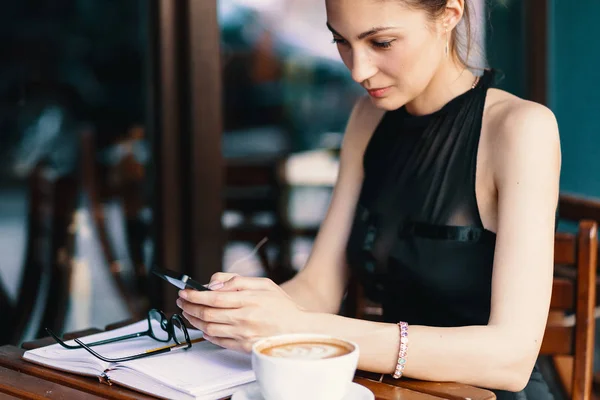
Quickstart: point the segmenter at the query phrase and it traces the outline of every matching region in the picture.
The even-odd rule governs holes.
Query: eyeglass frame
[[[182,316],[178,314],[174,314],[168,319],[163,312],[157,309],[151,309],[148,313],[147,319],[148,323],[148,330],[122,336],[89,343],[87,344],[78,339],[73,339],[78,345],[76,346],[67,344],[48,328],[44,330],[59,344],[64,348],[69,350],[76,349],[84,349],[97,358],[106,362],[124,362],[164,353],[180,349],[188,349],[193,345]],[[104,357],[89,347],[113,343],[124,340],[140,337],[149,336],[153,339],[163,343],[167,343],[173,339],[176,345],[169,345],[146,351],[139,354],[125,357],[115,358]],[[153,332],[152,325],[153,318],[151,316],[152,312],[157,312],[161,319],[159,322],[160,326],[168,335],[167,339],[161,339],[156,337]],[[185,337],[185,343],[180,343],[175,334],[175,327],[173,321],[177,321]]]

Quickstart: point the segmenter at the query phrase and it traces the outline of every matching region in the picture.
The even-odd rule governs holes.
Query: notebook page
[[[153,396],[171,400],[216,400],[226,398],[232,395],[236,392],[252,384],[252,382],[238,386],[228,388],[208,394],[198,395],[193,395],[182,392],[161,384],[149,377],[131,369],[118,369],[110,371],[111,377],[111,381],[122,386],[148,394]]]
[[[172,400],[195,400],[195,396],[174,389],[169,386],[164,385],[142,373],[126,368],[121,368],[108,371],[110,375],[110,381],[121,386],[157,397]]]
[[[161,384],[183,392],[197,396],[203,395],[231,388],[254,381],[255,377],[252,368],[250,355],[230,350],[224,349],[209,342],[195,343],[189,350],[173,352],[119,364],[114,366],[115,370],[131,369],[151,377]],[[112,370],[106,373],[111,378]]]

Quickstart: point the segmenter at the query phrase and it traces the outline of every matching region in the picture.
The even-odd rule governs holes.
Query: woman
[[[454,381],[495,389],[499,399],[548,399],[551,395],[534,367],[543,335],[550,301],[553,263],[554,216],[557,204],[560,161],[558,126],[552,113],[544,107],[490,87],[493,73],[487,70],[479,78],[467,69],[458,52],[456,25],[469,14],[465,0],[326,0],[328,24],[343,60],[355,80],[367,90],[368,96],[357,103],[350,118],[341,152],[340,171],[328,213],[322,225],[307,265],[295,278],[279,287],[269,280],[217,274],[211,279],[212,292],[182,291],[177,302],[191,324],[207,333],[207,339],[223,347],[247,351],[259,337],[292,332],[323,333],[355,340],[361,348],[360,369],[433,381]],[[383,303],[385,324],[337,316],[346,288],[350,270],[360,277],[368,294]],[[410,341],[407,346],[399,333],[407,330]]]

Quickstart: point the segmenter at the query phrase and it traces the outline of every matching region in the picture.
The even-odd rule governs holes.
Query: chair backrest
[[[569,194],[561,193],[559,197],[559,204],[558,208],[559,212],[559,218],[565,220],[571,221],[592,220],[600,223],[600,199],[585,198]]]
[[[583,220],[591,220],[600,224],[600,199],[589,198],[571,194],[561,193],[559,197],[558,216],[560,221],[575,222],[577,223]],[[574,278],[576,272],[571,269],[565,268],[558,264],[555,270],[555,275],[567,278]],[[597,282],[596,292],[598,289],[600,282]]]
[[[144,318],[150,302],[147,272],[148,269],[144,257],[144,244],[150,228],[142,216],[142,211],[147,203],[145,197],[145,165],[133,156],[134,147],[143,142],[144,131],[134,126],[120,142],[108,144],[102,149],[97,148],[98,134],[91,130],[84,131],[81,136],[82,188],[87,197],[95,229],[106,266],[118,292],[132,317],[138,319]],[[111,220],[105,210],[105,205],[116,199],[124,215],[125,240],[118,240],[110,234]],[[120,258],[127,253],[133,267],[133,272],[126,268],[126,262]]]
[[[224,226],[226,242],[245,242],[255,246],[264,238],[268,236],[268,242],[257,251],[258,255],[267,276],[279,284],[294,275],[289,254],[290,238],[287,220],[287,209],[286,198],[280,175],[282,159],[250,160],[239,159],[227,161],[225,169],[225,191],[223,195],[224,212],[232,212],[240,216],[240,222]],[[267,248],[273,247],[278,255],[274,262],[269,258]],[[267,217],[267,223],[257,223],[256,217]]]
[[[42,164],[34,169],[30,179],[30,199],[29,204],[26,255],[20,286],[15,304],[11,310],[10,331],[7,341],[16,344],[23,340],[45,335],[45,326],[61,333],[67,313],[72,266],[72,258],[75,241],[75,233],[72,227],[77,202],[78,188],[78,180],[70,176],[62,177],[55,177]]]
[[[242,213],[246,216],[256,213],[266,211],[276,214],[280,211],[278,205],[281,198],[282,186],[280,180],[279,171],[281,163],[279,159],[267,160],[253,160],[235,159],[233,160],[227,160],[225,168],[225,178],[224,209],[238,211]]]
[[[597,222],[585,220],[579,223],[579,228],[577,234],[563,233],[557,233],[555,240],[554,258],[555,266],[571,268],[575,271],[576,279],[571,279],[558,277],[554,277],[550,310],[551,316],[557,314],[574,316],[574,323],[565,323],[570,319],[558,318],[550,318],[545,333],[540,353],[546,355],[558,356],[563,355],[573,357],[572,378],[570,389],[571,399],[591,399],[593,377],[594,339],[595,321],[596,281],[596,268],[598,244]]]
[[[8,341],[12,343],[17,343],[24,338],[29,326],[33,323],[32,318],[34,314],[39,316],[40,312],[35,313],[36,309],[40,307],[39,301],[36,307],[36,299],[43,293],[42,288],[48,285],[52,270],[51,263],[52,216],[54,189],[54,182],[45,175],[43,165],[39,165],[33,170],[29,180],[29,202],[26,251],[20,287],[17,294],[10,325],[10,337]]]

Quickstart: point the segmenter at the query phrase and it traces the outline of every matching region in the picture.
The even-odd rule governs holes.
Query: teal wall
[[[559,125],[563,158],[560,190],[600,198],[600,36],[598,32],[600,25],[600,0],[551,0],[550,48],[549,63],[550,67],[549,86],[549,106],[555,112]]]
[[[486,56],[489,66],[495,69],[497,73],[497,87],[521,97],[526,97],[525,62],[525,44],[524,13],[521,0],[500,1],[494,0],[486,3],[488,7],[487,11],[488,17],[486,28]]]
[[[550,5],[549,14],[548,105],[556,114],[561,135],[562,157],[561,191],[600,198],[600,0],[548,0]],[[498,69],[503,77],[497,86],[521,97],[527,98],[524,4],[521,0],[491,0],[488,8],[489,18],[486,33],[486,47],[488,63],[492,67]]]

